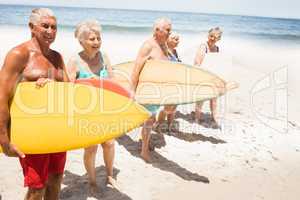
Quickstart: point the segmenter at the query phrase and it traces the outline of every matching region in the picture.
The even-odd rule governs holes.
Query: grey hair
[[[208,31],[208,35],[214,35],[216,38],[220,39],[221,37],[223,32],[222,31],[219,27],[214,27],[216,28],[212,28]]]
[[[88,34],[91,32],[94,32],[99,34],[100,35],[102,29],[100,23],[96,20],[88,20],[81,22],[76,26],[75,33],[74,32],[75,38],[76,38],[80,41],[83,41],[87,35]]]
[[[44,17],[52,17],[56,19],[52,10],[47,8],[35,8],[37,9],[33,9],[29,18],[29,22],[35,25],[39,23],[37,22],[40,22],[41,18]]]
[[[153,28],[153,30],[154,32],[156,28],[158,28],[163,24],[167,24],[171,25],[172,23],[170,19],[165,17],[161,17],[163,18],[158,18],[154,23]]]

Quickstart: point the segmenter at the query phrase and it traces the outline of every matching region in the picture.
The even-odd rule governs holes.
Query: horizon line
[[[168,10],[160,10],[148,9],[128,8],[118,8],[102,7],[94,6],[96,7],[84,6],[64,5],[56,5],[36,4],[29,4],[11,3],[12,4],[6,3],[0,3],[0,5],[6,5],[11,6],[9,5],[21,6],[25,6],[29,7],[34,6],[44,6],[56,8],[80,8],[99,9],[106,9],[117,10],[136,11],[141,11],[156,12],[160,12],[175,13],[173,12],[182,13],[201,14],[210,15],[214,15],[233,16],[237,16],[252,17],[267,18],[278,19],[289,20],[287,19],[294,20],[300,20],[300,16],[299,18],[293,17],[265,16],[257,15],[239,14],[219,13],[200,12],[192,11],[188,11]]]

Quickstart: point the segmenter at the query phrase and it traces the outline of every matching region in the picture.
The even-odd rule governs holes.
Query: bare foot
[[[216,120],[213,119],[211,123],[211,128],[214,129],[219,129],[220,127],[216,121]]]
[[[202,116],[201,118],[197,119],[195,119],[195,122],[201,125],[202,124],[204,124],[205,120]]]
[[[179,129],[178,124],[174,123],[171,123],[168,127],[168,135],[171,135],[172,131],[174,133],[178,132]]]
[[[117,183],[117,182],[112,176],[108,176],[107,179],[107,185],[110,186],[115,189],[120,190],[120,188]]]
[[[101,195],[101,191],[97,184],[89,184],[89,191],[88,192],[89,196],[96,197],[100,195]]]
[[[201,114],[197,116],[196,115],[195,113],[194,119],[195,123],[202,124],[204,121],[205,123],[204,115],[201,111]]]
[[[151,163],[151,158],[148,151],[148,153],[142,151],[140,155],[141,155],[142,159],[147,163]]]

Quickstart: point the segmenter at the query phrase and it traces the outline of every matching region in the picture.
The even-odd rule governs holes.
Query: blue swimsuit
[[[100,54],[100,63],[103,63],[103,67],[100,71],[99,74],[95,73],[93,73],[90,71],[89,71],[79,64],[79,61],[77,61],[77,66],[79,67],[79,71],[76,78],[79,79],[95,78],[96,77],[104,78],[108,78],[108,73],[106,65],[104,64],[102,54]]]

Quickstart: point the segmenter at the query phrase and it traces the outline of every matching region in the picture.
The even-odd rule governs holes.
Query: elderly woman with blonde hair
[[[160,127],[159,127],[165,119],[166,117],[167,119],[167,132],[169,133],[176,130],[175,126],[173,126],[173,122],[175,118],[176,106],[174,105],[166,105],[160,112],[158,116],[157,124],[156,125],[156,129],[160,129]],[[173,32],[172,32],[168,38],[167,42],[168,52],[168,57],[170,61],[179,62],[181,62],[176,49],[179,43],[179,36],[177,33]]]
[[[217,27],[210,29],[208,33],[208,38],[207,42],[201,44],[199,47],[195,57],[194,64],[197,66],[201,66],[206,54],[211,53],[217,53],[219,52],[219,48],[216,44],[221,38],[222,34],[222,30],[218,27]],[[210,107],[212,118],[211,128],[219,128],[219,126],[216,119],[217,99],[215,98],[210,100]],[[203,102],[197,102],[195,108],[195,118],[196,122],[202,123],[204,120],[202,114],[202,108]]]
[[[75,36],[78,40],[83,49],[83,50],[71,58],[68,63],[68,73],[70,81],[75,81],[76,79],[89,78],[112,78],[113,74],[111,65],[107,55],[103,52],[100,49],[102,43],[101,36],[101,27],[97,20],[88,20],[78,24],[75,31]],[[87,171],[90,187],[90,193],[96,193],[99,189],[96,182],[96,177],[95,160],[98,146],[96,145],[84,149],[84,165]],[[114,140],[110,140],[102,144],[103,154],[107,175],[107,183],[116,188],[116,182],[113,176],[113,164],[115,153]]]

